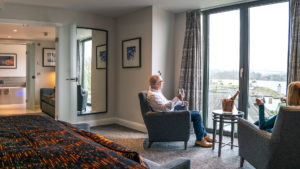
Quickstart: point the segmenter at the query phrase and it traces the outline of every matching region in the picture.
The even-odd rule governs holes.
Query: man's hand
[[[189,106],[189,102],[185,101],[183,101],[183,103],[185,106]]]
[[[184,94],[178,94],[177,96],[179,100],[183,100],[184,96]]]

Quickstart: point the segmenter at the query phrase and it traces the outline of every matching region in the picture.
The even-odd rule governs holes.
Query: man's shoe
[[[213,139],[207,135],[203,138],[206,140],[206,141],[212,143],[213,141]]]
[[[200,141],[196,140],[195,145],[197,146],[206,147],[207,148],[212,147],[212,144],[207,142],[204,138],[203,140]]]

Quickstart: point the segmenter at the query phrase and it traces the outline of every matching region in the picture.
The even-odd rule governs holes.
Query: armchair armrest
[[[150,169],[190,169],[190,159],[182,158],[178,158],[176,159],[171,161],[166,164],[161,165],[155,162],[151,161],[147,159],[144,159],[145,161],[148,165]]]
[[[263,130],[261,130],[255,125],[244,119],[240,118],[238,121],[238,133],[239,151],[239,155],[244,158],[252,164],[256,166],[253,167],[260,168],[266,168],[267,164],[267,163],[271,157],[272,152],[272,148],[271,133],[269,133]]]
[[[172,160],[172,161],[168,163],[163,165],[162,168],[167,169],[190,169],[190,159],[182,158],[176,158],[178,159]]]
[[[166,112],[154,112],[150,111],[146,113],[146,116],[151,118],[152,117],[164,117],[167,118],[165,117],[175,116],[173,117],[177,116],[181,116],[190,117],[190,115],[189,111],[182,111]]]

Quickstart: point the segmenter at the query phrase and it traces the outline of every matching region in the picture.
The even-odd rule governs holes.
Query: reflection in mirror
[[[94,29],[88,28],[83,28],[79,27],[81,28],[77,28],[77,67],[78,87],[77,93],[78,115],[85,115],[90,114],[107,112],[107,70],[108,50],[107,46],[108,32],[105,30]]]

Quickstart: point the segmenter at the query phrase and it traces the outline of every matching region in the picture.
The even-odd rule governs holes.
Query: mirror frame
[[[108,112],[108,68],[109,52],[108,48],[109,50],[108,39],[108,30],[107,30],[96,28],[85,27],[77,26],[76,30],[79,29],[88,29],[93,30],[102,31],[106,32],[106,42],[107,50],[106,67],[106,95],[106,108],[105,108],[106,110],[102,112],[95,112],[84,114],[78,114],[77,112],[77,116],[82,116],[93,115],[97,114],[106,113]],[[95,50],[97,50],[96,48]],[[96,62],[95,64],[97,64]],[[97,68],[97,65],[96,66]]]

